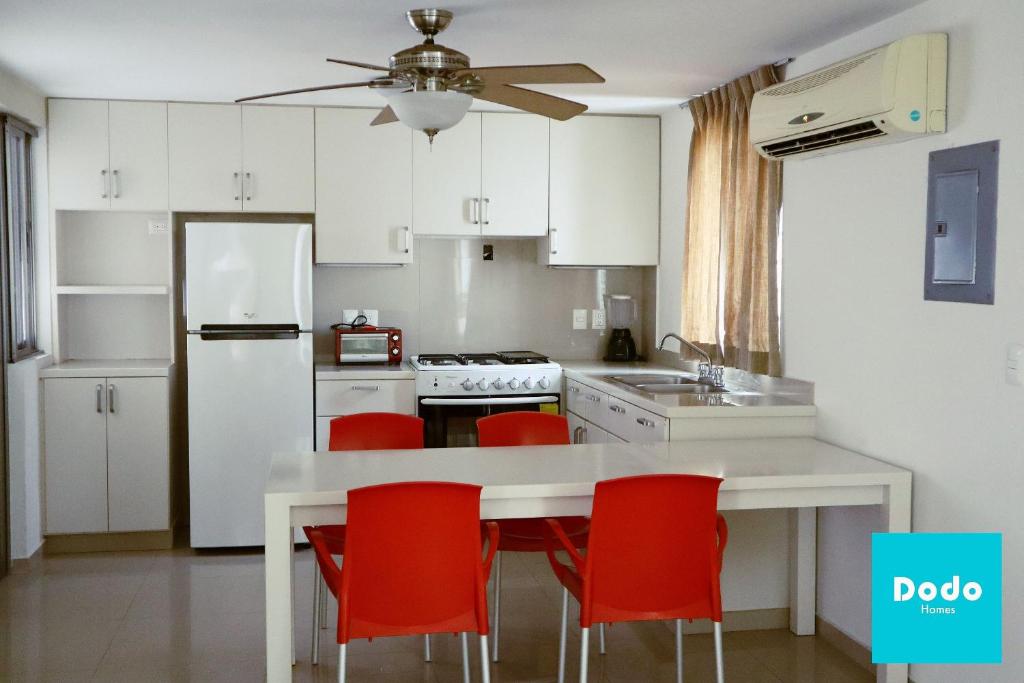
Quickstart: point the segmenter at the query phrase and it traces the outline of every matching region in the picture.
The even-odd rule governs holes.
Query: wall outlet
[[[379,311],[376,309],[363,309],[360,313],[366,317],[366,324],[370,326],[377,326],[379,323]]]
[[[572,329],[577,330],[583,330],[587,329],[587,309],[573,309],[572,322]]]
[[[351,324],[359,314],[359,309],[343,309],[342,324]]]
[[[602,330],[606,328],[606,322],[605,311],[602,309],[592,309],[591,316],[591,328],[595,330]]]
[[[152,221],[148,221],[148,231],[149,235],[164,235],[169,233],[169,227],[167,221]]]

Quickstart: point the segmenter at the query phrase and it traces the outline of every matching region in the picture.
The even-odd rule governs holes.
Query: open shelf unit
[[[57,361],[130,361],[142,359],[170,359],[174,357],[172,286],[173,265],[170,214],[163,212],[82,211],[56,211],[54,215],[53,257],[54,350]]]

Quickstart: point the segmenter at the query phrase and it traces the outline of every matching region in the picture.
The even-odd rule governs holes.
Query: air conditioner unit
[[[946,90],[947,34],[931,33],[910,36],[797,78],[764,89],[754,94],[749,119],[749,139],[761,155],[770,159],[817,156],[851,148],[901,140],[946,130]]]

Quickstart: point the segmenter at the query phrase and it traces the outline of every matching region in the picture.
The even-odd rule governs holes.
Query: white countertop
[[[112,377],[167,377],[174,364],[170,359],[134,359],[128,360],[106,359],[104,360],[70,360],[48,366],[40,370],[40,377],[44,379],[51,378]]]
[[[315,379],[319,381],[342,380],[415,380],[415,372],[406,360],[399,364],[360,364],[340,365],[329,363],[317,363],[314,368]]]
[[[345,491],[366,485],[413,480],[456,481],[485,486],[482,498],[500,498],[590,495],[597,481],[624,476],[654,473],[689,473],[724,477],[723,492],[808,487],[910,484],[910,471],[812,438],[751,439],[665,442],[652,444],[615,443],[497,448],[456,448],[389,451],[385,460],[379,451],[347,452],[343,456],[307,453],[274,455],[265,491],[268,496],[282,495],[297,504],[325,504],[343,502]]]
[[[592,361],[560,361],[566,378],[577,381],[621,400],[662,416],[670,418],[697,418],[720,417],[726,418],[773,417],[804,417],[817,415],[815,406],[803,397],[785,393],[775,393],[771,388],[757,389],[732,385],[727,381],[728,393],[716,394],[672,394],[650,395],[634,392],[622,386],[605,380],[602,376],[659,372],[687,374],[679,369],[647,362],[618,363],[596,360]],[[707,405],[707,396],[721,397],[721,405]],[[787,380],[779,380],[781,386]]]

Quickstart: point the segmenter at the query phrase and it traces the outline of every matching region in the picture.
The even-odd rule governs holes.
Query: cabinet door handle
[[[577,444],[581,443],[584,429],[582,426],[579,426],[574,429],[573,436],[573,443]]]
[[[119,170],[115,169],[112,172],[113,194],[113,198],[120,198],[120,183]]]
[[[557,241],[557,228],[549,228],[549,248],[550,254],[558,254]]]
[[[584,398],[586,398],[585,399],[594,403],[598,403],[600,402],[600,398],[596,396],[587,394]]]
[[[608,405],[609,409],[614,412],[621,414],[623,414],[627,411],[623,407],[615,405]]]
[[[103,411],[102,404],[103,386],[102,384],[97,384],[95,388],[96,390],[96,413],[102,413]]]
[[[235,193],[234,200],[236,201],[240,200],[241,196],[241,188],[240,173],[236,171],[233,175],[235,189]]]
[[[642,426],[652,428],[655,426],[655,423],[651,420],[642,417],[636,419],[636,422]]]
[[[354,385],[350,388],[357,391],[379,391],[381,386],[377,385]]]
[[[470,209],[471,223],[477,226],[480,222],[479,214],[480,216],[479,199],[477,198],[470,198]]]
[[[116,387],[113,383],[108,386],[108,409],[111,414],[115,413],[115,391]]]
[[[484,225],[489,225],[489,198],[482,198],[482,214],[481,223]]]
[[[570,386],[569,388],[568,386],[568,391],[572,393],[579,393],[580,389],[578,387],[574,386]]]
[[[252,191],[253,183],[253,176],[251,172],[247,172],[244,174],[245,199],[247,201],[251,201],[253,193]]]
[[[404,245],[403,252],[407,254],[410,253],[412,244],[411,228],[408,226],[403,226],[402,229],[404,232]]]
[[[109,195],[109,178],[107,169],[101,170],[102,189],[101,198],[107,199]]]

